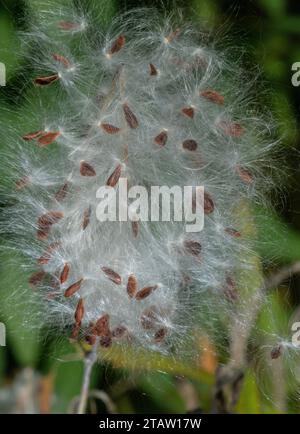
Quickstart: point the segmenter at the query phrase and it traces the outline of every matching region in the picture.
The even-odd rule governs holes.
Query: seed
[[[139,124],[137,119],[135,115],[129,107],[127,103],[123,104],[123,110],[126,122],[130,128],[135,129],[137,128]]]
[[[54,53],[53,52],[52,56],[54,60],[57,60],[55,61],[62,63],[67,69],[70,65],[70,63],[64,56]]]
[[[108,52],[109,55],[112,55],[120,51],[124,46],[126,41],[124,36],[122,35],[120,35],[112,44]]]
[[[51,243],[43,254],[38,260],[38,263],[43,265],[48,263],[51,258],[51,255],[55,249],[57,249],[60,245],[60,243],[58,242],[55,242]]]
[[[114,329],[113,329],[112,333],[112,337],[115,338],[122,338],[125,334],[127,331],[126,327],[124,326],[118,326]]]
[[[140,301],[146,298],[154,291],[158,288],[158,285],[153,285],[155,286],[151,286],[145,287],[138,291],[135,296],[135,299]]]
[[[86,336],[85,339],[88,344],[92,346],[93,345],[95,344],[96,340],[96,336],[92,334],[90,334]]]
[[[66,195],[67,195],[69,189],[69,185],[68,182],[67,182],[63,184],[55,194],[55,196],[54,196],[57,201],[60,202],[65,199]]]
[[[77,338],[79,334],[81,324],[79,323],[75,323],[72,329],[71,336],[69,337],[73,340],[77,339]]]
[[[128,278],[127,288],[127,292],[130,298],[134,297],[137,291],[137,280],[135,276],[134,275],[130,275]]]
[[[39,86],[46,86],[51,84],[59,79],[59,75],[57,74],[52,74],[54,75],[39,77],[34,80],[34,83]]]
[[[107,187],[108,186],[114,187],[118,182],[121,175],[122,167],[122,166],[120,163],[115,169],[111,175],[109,177],[106,183]]]
[[[225,121],[221,121],[219,124],[220,128],[223,130],[226,135],[234,137],[240,137],[244,134],[245,130],[243,126],[240,124],[236,122]]]
[[[111,134],[118,134],[116,133],[120,132],[120,128],[117,127],[108,123],[101,123],[101,127],[106,133]]]
[[[173,41],[172,40],[176,38],[180,33],[180,29],[178,27],[175,31],[171,32],[168,36],[164,38],[165,43],[169,43]]]
[[[214,210],[214,202],[212,198],[209,193],[205,192],[204,193],[204,214],[209,214],[213,212]]]
[[[101,347],[108,348],[110,347],[112,343],[112,339],[110,335],[109,337],[108,335],[106,336],[101,336],[99,342]]]
[[[31,275],[30,279],[29,277],[29,282],[30,286],[35,287],[41,284],[44,279],[46,275],[46,272],[44,271],[39,271]]]
[[[184,149],[188,150],[189,151],[195,151],[197,149],[197,145],[198,146],[196,141],[192,139],[187,139],[189,140],[185,140],[182,145]]]
[[[110,319],[108,314],[105,314],[99,318],[96,322],[95,327],[94,325],[93,330],[94,334],[98,335],[99,336],[110,336],[110,334],[109,319]]]
[[[51,229],[52,225],[58,222],[64,216],[62,212],[58,211],[49,211],[38,218],[38,222],[37,224],[38,228],[37,235],[38,239],[42,240],[47,238]]]
[[[146,330],[150,330],[155,328],[158,321],[158,314],[157,309],[155,306],[151,306],[143,311],[140,320],[142,328]]]
[[[84,302],[82,298],[80,298],[77,305],[74,316],[76,323],[77,324],[81,324],[82,319],[84,315]]]
[[[182,113],[188,117],[190,118],[194,118],[194,108],[192,107],[185,107],[182,109]]]
[[[60,275],[60,283],[63,284],[68,278],[70,270],[70,268],[69,264],[66,263],[64,266],[62,271]]]
[[[200,92],[200,96],[201,96],[212,102],[217,104],[222,105],[224,104],[224,97],[220,94],[217,92],[213,90],[208,90]]]
[[[83,216],[82,227],[83,230],[85,230],[87,226],[88,226],[90,222],[91,210],[91,206],[89,206],[89,207],[85,209]]]
[[[150,70],[150,75],[153,76],[157,76],[158,74],[158,72],[155,66],[151,63],[149,64]]]
[[[59,137],[61,133],[59,132],[45,132],[47,133],[43,133],[37,140],[41,148],[42,147],[47,146],[51,144]]]
[[[29,141],[30,140],[36,139],[41,136],[44,132],[41,130],[33,132],[27,134],[23,136],[22,135],[23,140]]]
[[[225,284],[223,288],[224,294],[226,297],[228,299],[233,302],[235,302],[238,298],[237,286],[235,281],[232,276],[228,276],[227,275]]]
[[[191,255],[194,256],[199,256],[201,252],[202,248],[201,244],[199,242],[191,240],[188,240],[184,242],[184,248],[186,253]]]
[[[133,235],[135,239],[138,235],[139,229],[139,222],[137,221],[132,221],[131,223]]]
[[[252,173],[246,168],[239,166],[238,167],[237,165],[236,170],[241,180],[246,183],[249,184],[253,183],[254,179]]]
[[[67,288],[64,294],[64,296],[68,298],[69,297],[76,293],[80,288],[83,281],[83,279],[80,279],[80,280],[74,283]]]
[[[60,21],[57,23],[57,27],[62,30],[68,31],[69,30],[75,30],[79,28],[80,26],[80,24],[79,23],[75,23],[66,21]]]
[[[276,346],[272,349],[270,355],[272,360],[273,359],[278,359],[282,354],[282,347],[280,344]]]
[[[167,132],[165,130],[160,133],[154,138],[154,142],[161,147],[165,146],[168,138]]]
[[[101,267],[102,270],[108,278],[116,284],[120,285],[122,281],[121,276],[113,270],[111,268],[105,267]]]
[[[30,182],[30,178],[27,176],[22,177],[20,180],[18,180],[15,185],[16,190],[21,190],[26,187],[29,183]]]
[[[80,174],[83,176],[87,176],[89,177],[96,176],[96,173],[93,167],[88,163],[84,161],[81,161],[80,166]]]
[[[155,343],[161,343],[165,338],[167,334],[167,329],[165,328],[159,328],[161,329],[157,330],[154,336],[154,339]]]
[[[225,228],[225,232],[229,235],[235,238],[237,238],[241,237],[241,233],[237,230],[233,228],[227,227],[229,228]]]

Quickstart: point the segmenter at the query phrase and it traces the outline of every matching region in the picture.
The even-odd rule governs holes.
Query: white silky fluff
[[[114,340],[121,345],[136,345],[164,352],[185,350],[187,340],[195,331],[212,336],[219,329],[219,334],[225,334],[220,323],[226,324],[232,314],[236,288],[230,287],[243,271],[251,266],[247,259],[254,239],[245,230],[252,220],[241,209],[255,203],[264,203],[266,187],[270,185],[269,175],[274,144],[272,123],[256,109],[250,89],[253,84],[226,50],[222,53],[206,33],[199,31],[198,27],[169,17],[162,17],[152,10],[139,9],[116,18],[107,31],[94,25],[92,17],[62,9],[35,18],[30,32],[22,37],[24,53],[29,53],[35,67],[34,78],[59,73],[59,79],[50,85],[30,88],[27,95],[27,118],[10,127],[5,139],[11,146],[8,163],[13,180],[26,179],[26,186],[9,194],[15,205],[7,211],[5,231],[13,234],[9,246],[27,256],[23,266],[33,272],[44,270],[48,275],[31,291],[40,297],[44,321],[52,327],[65,329],[74,327],[74,312],[80,297],[84,302],[84,314],[81,322],[80,336],[86,336],[89,325],[108,313],[110,317],[110,330],[122,325],[126,328],[125,336]],[[180,185],[202,185],[213,201],[215,210],[205,215],[205,223],[203,232],[191,234],[186,232],[184,222],[141,222],[135,238],[130,222],[98,222],[95,213],[97,204],[96,193],[119,164],[130,185]],[[52,226],[47,240],[37,240],[38,218],[49,211],[61,211],[64,217]],[[136,275],[139,289],[151,285],[158,285],[158,289],[141,301],[129,297],[126,290],[127,280],[130,274]],[[36,130],[61,132],[56,141],[44,147],[39,147],[36,140],[24,141],[22,136]],[[145,330],[140,323],[144,310],[156,306],[158,314],[153,327]],[[51,243],[59,241],[60,246],[53,250],[48,264],[38,265],[37,261]],[[123,104],[128,104],[138,121],[138,128],[130,128],[124,116]],[[123,282],[119,286],[110,280],[100,267],[109,267],[121,276]],[[97,176],[82,176],[79,170],[82,159],[92,165]],[[65,289],[80,279],[84,279],[80,289],[71,297],[64,297]],[[196,255],[183,248],[187,240],[201,244],[201,253]],[[59,201],[55,199],[55,194],[67,180],[70,188],[65,198]],[[164,129],[169,137],[164,147],[159,147],[153,140]],[[100,127],[100,123],[108,123],[122,129],[118,134],[109,134]],[[65,263],[70,265],[70,273],[66,282],[59,284],[59,278]],[[112,46],[121,35],[125,37],[124,47],[109,55]],[[195,151],[185,150],[182,145],[187,138],[195,140],[198,146]],[[90,223],[82,230],[83,213],[90,205],[91,209]],[[202,95],[212,89],[216,98],[224,97],[224,105]],[[194,117],[185,116],[181,110],[186,107],[193,107]],[[68,60],[68,65],[54,59],[54,52]],[[165,335],[162,340],[155,338],[155,333],[163,328]],[[158,75],[150,75],[150,64],[154,65]],[[238,232],[228,233],[228,227]]]

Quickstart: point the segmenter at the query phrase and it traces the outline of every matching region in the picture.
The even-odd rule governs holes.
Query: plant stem
[[[77,414],[84,414],[86,411],[89,394],[89,390],[91,378],[92,369],[98,357],[98,353],[99,341],[97,340],[93,346],[92,350],[86,354],[84,360],[84,364],[83,381],[78,405]]]

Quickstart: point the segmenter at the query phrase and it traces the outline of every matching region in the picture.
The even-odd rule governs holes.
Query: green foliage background
[[[277,210],[261,218],[260,241],[260,252],[266,264],[275,258],[272,268],[300,260],[300,240],[299,159],[295,150],[299,149],[299,119],[300,89],[291,85],[291,65],[300,60],[300,4],[294,0],[255,0],[249,1],[215,0],[141,1],[103,0],[93,1],[77,0],[83,6],[102,9],[104,2],[106,14],[102,16],[104,22],[109,20],[118,11],[144,5],[170,10],[179,6],[190,19],[201,19],[215,27],[224,26],[233,43],[242,49],[247,48],[247,62],[251,65],[258,65],[268,91],[268,105],[279,121],[288,160],[288,171],[284,188],[286,198]],[[7,326],[7,347],[0,347],[0,411],[13,409],[13,383],[19,376],[29,372],[33,375],[31,381],[38,386],[32,396],[35,411],[65,412],[70,410],[70,402],[79,393],[82,373],[79,350],[74,349],[68,342],[48,336],[41,340],[31,328],[27,330],[22,319],[22,310],[27,309],[26,300],[12,300],[10,295],[23,276],[17,274],[15,267],[10,269],[0,261],[0,320]],[[195,407],[206,412],[210,411],[214,379],[212,373],[200,367],[185,365],[180,362],[159,357],[147,361],[148,371],[132,372],[123,365],[121,369],[112,369],[111,365],[97,366],[93,374],[92,387],[106,391],[115,403],[118,412],[135,413],[185,413],[190,408],[183,390],[183,384],[195,402]],[[16,55],[18,48],[17,31],[26,28],[30,8],[38,9],[42,6],[39,0],[1,0],[0,5],[0,61],[6,64],[7,72],[7,86],[0,91],[0,117],[7,123],[11,122],[14,108],[22,109],[26,89],[20,84],[19,70],[31,67]],[[275,293],[273,302],[275,315],[272,319],[278,330],[300,303],[300,277],[295,277],[288,287],[283,285]],[[240,413],[264,413],[280,411],[264,399],[249,369],[235,412]],[[297,394],[297,389],[285,390],[287,405],[281,411],[300,412],[300,405],[289,399]],[[97,400],[89,411],[107,412],[101,400]],[[142,369],[147,354],[141,354],[138,361]],[[118,354],[113,357],[113,365],[120,366]],[[49,5],[53,10],[56,6],[57,0],[50,0]],[[20,309],[20,322],[16,321],[16,311]],[[261,321],[269,325],[269,318],[263,317]],[[33,371],[23,371],[30,366]],[[266,265],[266,272],[272,271]]]

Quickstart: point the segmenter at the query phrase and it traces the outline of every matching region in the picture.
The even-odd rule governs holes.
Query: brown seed
[[[116,284],[120,285],[122,281],[121,276],[113,270],[111,268],[105,267],[101,267],[102,270],[109,279]]]
[[[199,242],[191,240],[186,240],[184,243],[184,249],[187,254],[194,256],[199,256],[201,252],[202,248],[201,244]]]
[[[176,29],[174,29],[176,30],[172,32],[166,37],[165,38],[165,42],[168,43],[172,42],[172,40],[174,40],[180,33],[180,29],[178,28]]]
[[[40,147],[42,147],[47,146],[51,144],[59,137],[61,133],[59,132],[45,132],[37,140]]]
[[[80,28],[80,24],[78,23],[71,22],[65,21],[59,21],[57,24],[57,26],[59,29],[67,31],[72,30],[76,30]]]
[[[209,193],[205,192],[204,193],[204,214],[209,214],[213,212],[215,207],[214,202],[212,198]]]
[[[118,182],[121,175],[122,167],[122,166],[123,165],[119,164],[112,173],[109,177],[106,183],[107,186],[115,187]]]
[[[29,282],[30,286],[35,287],[40,285],[44,279],[46,275],[46,272],[44,271],[39,271],[31,275],[30,279],[29,277]]]
[[[81,324],[79,323],[75,323],[72,329],[70,339],[73,340],[77,339],[79,334]]]
[[[135,129],[137,128],[139,124],[137,119],[135,115],[129,107],[127,103],[123,104],[123,110],[126,122],[130,128]]]
[[[237,301],[238,297],[238,295],[237,286],[235,281],[232,276],[228,276],[227,275],[225,284],[223,288],[224,294],[229,301],[233,302]]]
[[[279,343],[279,345],[277,345],[272,349],[270,355],[272,360],[273,359],[278,359],[282,354],[282,347]]]
[[[83,214],[82,229],[85,230],[87,226],[88,226],[90,222],[91,210],[92,209],[90,205],[89,207],[85,209]]]
[[[238,167],[237,165],[236,170],[241,180],[246,183],[249,184],[253,183],[254,179],[252,174],[249,170],[249,169],[239,166]]]
[[[111,332],[110,334],[109,320],[110,318],[108,314],[105,314],[99,318],[96,322],[95,326],[93,328],[93,333],[97,335],[98,336],[110,336]]]
[[[149,64],[150,70],[150,76],[157,76],[158,74],[158,72],[155,66],[151,63]]]
[[[59,79],[59,75],[57,74],[52,74],[54,75],[47,76],[37,77],[34,81],[35,84],[39,86],[46,86],[51,84]]]
[[[224,229],[225,233],[226,233],[231,236],[235,238],[237,238],[241,237],[241,233],[237,230],[233,228],[229,227]]]
[[[120,51],[124,46],[126,41],[124,36],[122,35],[120,35],[112,44],[108,52],[109,55],[112,55]]]
[[[31,132],[23,136],[22,135],[23,140],[26,140],[27,141],[36,139],[41,136],[44,132],[45,131],[40,130],[39,131]]]
[[[135,276],[134,275],[130,275],[128,278],[127,289],[127,294],[128,294],[130,298],[134,297],[137,291],[137,280]]]
[[[15,186],[16,190],[21,190],[26,187],[29,183],[30,182],[30,178],[27,176],[25,176],[23,177],[17,181],[16,182]]]
[[[116,134],[120,132],[120,128],[117,127],[108,123],[101,123],[101,127],[106,133],[111,134]]]
[[[66,263],[64,266],[62,271],[60,275],[60,283],[63,284],[68,278],[70,272],[70,268],[69,264]]]
[[[221,121],[219,124],[220,128],[223,130],[226,135],[234,137],[240,137],[244,134],[245,130],[243,126],[240,124],[236,122],[225,121]]]
[[[182,113],[188,117],[190,118],[194,118],[194,108],[192,107],[185,107],[182,109]]]
[[[140,301],[146,298],[154,291],[158,288],[158,285],[153,285],[155,286],[151,286],[145,287],[138,291],[135,296],[135,299]]]
[[[117,326],[117,327],[113,329],[112,333],[112,337],[115,338],[122,338],[125,334],[127,331],[126,327],[124,326]]]
[[[161,343],[165,338],[167,334],[167,329],[165,328],[159,328],[161,329],[157,330],[154,336],[154,339],[155,343]]]
[[[38,225],[37,236],[39,240],[47,239],[51,228],[53,224],[57,223],[64,215],[62,212],[58,211],[49,211],[38,218],[37,227]]]
[[[132,221],[131,223],[133,235],[135,239],[138,235],[139,229],[139,222],[137,221]]]
[[[63,64],[64,67],[68,68],[70,66],[70,62],[63,56],[55,53],[53,53],[52,56],[54,60],[62,64]]]
[[[83,176],[87,176],[89,177],[96,176],[96,173],[93,167],[88,163],[84,161],[81,161],[80,166],[80,174]]]
[[[140,320],[142,328],[146,330],[150,330],[155,328],[157,325],[158,319],[158,315],[157,308],[154,306],[150,306],[149,308],[145,309],[142,313]]]
[[[212,102],[217,104],[222,105],[224,104],[224,97],[220,94],[217,92],[213,90],[208,90],[200,92],[200,96],[201,96]]]
[[[69,183],[67,182],[63,184],[55,194],[54,196],[57,201],[60,202],[64,200],[68,192],[69,188]]]
[[[166,131],[164,130],[158,134],[154,139],[154,141],[157,145],[161,147],[165,146],[168,138],[168,135]]]
[[[185,140],[182,145],[184,149],[188,150],[189,151],[195,151],[197,149],[197,145],[198,146],[196,141],[192,139],[187,139],[189,140]]]
[[[69,297],[76,293],[81,287],[83,280],[84,279],[80,279],[80,280],[74,283],[67,288],[64,294],[64,296],[68,298]]]
[[[112,340],[111,336],[107,335],[108,336],[101,336],[99,342],[100,346],[104,348],[109,348],[112,344]]]
[[[37,262],[42,265],[46,264],[50,261],[51,257],[51,255],[55,249],[56,250],[60,245],[60,242],[53,242],[48,246],[46,250],[43,254],[38,260]]]
[[[96,336],[93,334],[90,334],[86,335],[85,339],[88,344],[92,346],[96,343]]]
[[[77,304],[77,305],[74,316],[76,324],[81,324],[82,318],[83,320],[84,312],[84,302],[82,298],[80,298]]]

